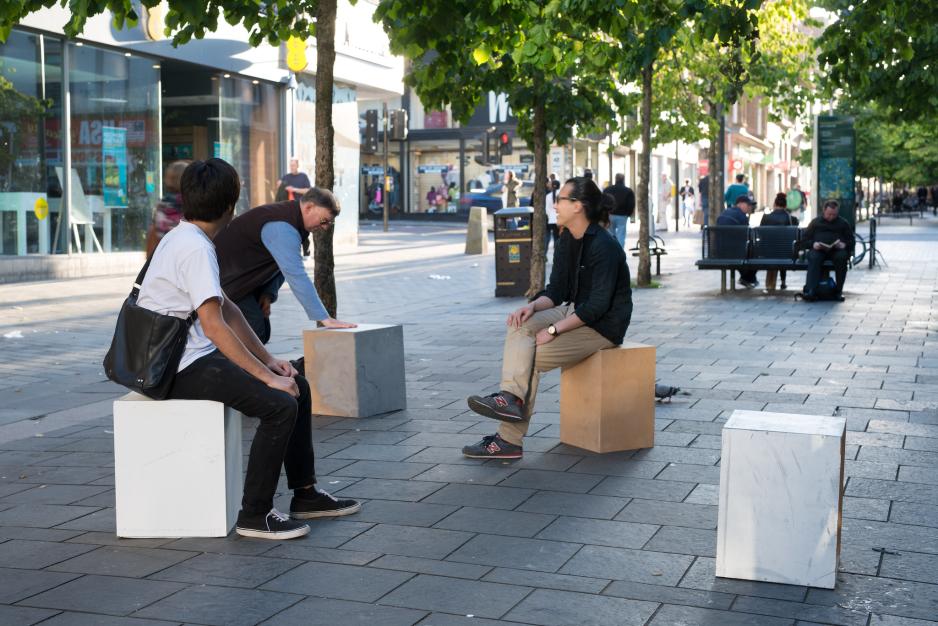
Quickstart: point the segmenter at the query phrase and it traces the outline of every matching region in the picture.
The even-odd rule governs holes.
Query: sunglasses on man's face
[[[335,224],[336,218],[334,215],[333,217],[329,218],[321,218],[319,222],[320,227],[321,226],[331,226]]]

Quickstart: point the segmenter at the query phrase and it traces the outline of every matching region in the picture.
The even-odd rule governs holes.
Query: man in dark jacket
[[[258,206],[240,215],[215,237],[215,243],[222,287],[229,298],[237,305],[256,334],[265,345],[270,338],[271,330],[269,319],[271,304],[276,301],[279,289],[285,280],[311,320],[317,321],[327,328],[346,328],[356,326],[332,318],[325,309],[303,265],[302,250],[308,246],[309,232],[330,228],[339,214],[338,202],[330,191],[313,187],[298,200]]]
[[[811,221],[805,230],[803,239],[810,247],[807,254],[808,265],[804,296],[805,300],[812,301],[816,299],[816,291],[820,280],[822,267],[825,260],[831,260],[834,265],[836,281],[835,297],[842,300],[842,292],[849,260],[852,256],[855,244],[853,227],[843,218],[839,216],[839,204],[835,201],[831,200],[824,203],[822,215]]]
[[[722,226],[749,226],[749,214],[752,210],[752,201],[748,194],[741,194],[736,197],[734,205],[724,210],[717,218],[717,225]],[[757,271],[739,269],[740,283],[750,290],[759,284],[757,278]]]
[[[620,245],[624,248],[625,244],[626,229],[629,217],[634,213],[635,205],[635,195],[632,189],[625,185],[625,177],[621,173],[615,175],[615,183],[607,187],[603,192],[611,195],[615,200],[615,205],[610,214],[610,230]]]

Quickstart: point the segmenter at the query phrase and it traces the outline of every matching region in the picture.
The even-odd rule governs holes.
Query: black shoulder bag
[[[187,342],[189,329],[198,316],[194,310],[185,319],[153,312],[136,304],[139,290],[150,263],[148,259],[137,277],[132,290],[124,302],[118,317],[112,342],[103,362],[106,375],[111,380],[155,400],[165,399],[168,395]]]

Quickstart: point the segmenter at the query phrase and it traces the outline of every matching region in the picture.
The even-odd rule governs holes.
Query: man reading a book
[[[805,300],[812,300],[816,298],[816,291],[821,277],[822,267],[825,260],[831,260],[834,266],[836,285],[834,296],[840,300],[847,271],[848,261],[852,257],[855,244],[853,227],[843,218],[839,216],[839,206],[836,201],[830,200],[823,204],[822,215],[812,220],[804,232],[803,240],[809,248],[807,254],[808,267],[804,295]]]

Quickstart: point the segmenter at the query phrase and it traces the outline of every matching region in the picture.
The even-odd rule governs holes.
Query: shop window
[[[79,245],[86,251],[123,251],[142,250],[152,211],[158,199],[161,163],[159,125],[159,65],[153,59],[81,45],[69,44],[69,90],[71,101],[71,180],[69,218],[72,229],[72,245]],[[54,169],[60,185],[65,174],[61,165]]]
[[[54,168],[62,163],[60,128],[61,112],[62,48],[60,40],[14,30],[0,47],[0,255],[48,254],[54,246],[52,240],[58,224],[61,189],[54,175]]]

